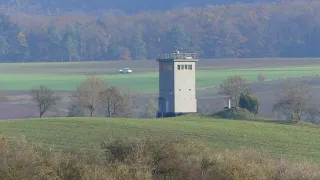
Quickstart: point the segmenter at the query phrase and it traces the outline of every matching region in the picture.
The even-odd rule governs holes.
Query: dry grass
[[[28,143],[24,138],[18,139],[10,146],[7,137],[0,136],[0,179],[5,180],[41,180],[83,180],[122,179],[129,180],[133,179],[146,180],[158,179],[193,180],[221,179],[230,180],[240,180],[244,179],[249,180],[307,180],[320,179],[320,167],[309,163],[295,163],[282,160],[272,159],[261,154],[253,150],[243,149],[236,151],[227,151],[220,153],[206,147],[204,143],[192,141],[175,139],[161,138],[147,138],[134,141],[119,140],[108,142],[102,144],[103,153],[94,157],[90,157],[82,155],[78,155],[71,152],[55,153],[42,150],[41,146]]]

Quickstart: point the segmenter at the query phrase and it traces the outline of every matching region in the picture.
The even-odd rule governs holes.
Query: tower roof
[[[158,57],[157,61],[180,61],[193,62],[198,61],[197,56],[196,58],[196,53],[184,53],[177,52],[173,53],[167,53],[163,54]]]

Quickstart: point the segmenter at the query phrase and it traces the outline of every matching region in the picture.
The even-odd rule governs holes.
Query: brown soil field
[[[143,60],[139,61],[129,60],[120,60],[116,61],[110,61],[88,62],[63,63],[30,63],[30,65],[27,63],[19,63],[19,65],[9,64],[5,64],[2,66],[0,66],[0,72],[15,72],[20,69],[22,69],[21,72],[28,73],[29,71],[33,73],[36,67],[38,72],[42,73],[43,72],[50,74],[50,73],[75,74],[81,74],[86,75],[97,74],[95,75],[104,74],[117,74],[119,69],[128,67],[134,70],[134,73],[138,72],[141,73],[158,70],[158,62],[155,60]],[[248,58],[246,59],[200,59],[196,64],[197,70],[210,69],[223,69],[246,68],[261,68],[274,67],[297,66],[301,66],[320,65],[320,58]]]
[[[244,59],[200,59],[196,64],[197,70],[210,69],[223,69],[246,68],[279,67],[292,66],[301,66],[320,65],[320,58],[261,58],[246,58],[248,59],[242,58]],[[158,62],[155,60],[149,60],[145,61],[122,61],[102,62],[90,64],[78,65],[79,67],[83,66],[83,68],[94,68],[98,66],[105,67],[107,73],[110,72],[117,73],[117,70],[123,68],[128,67],[132,69],[136,72],[140,72],[157,71],[158,69]],[[62,64],[61,67],[65,67]],[[68,67],[72,69],[72,66]]]
[[[320,58],[242,58],[240,59],[199,59],[199,62],[197,62],[197,68],[202,69],[210,68],[211,69],[217,68],[218,69],[242,68],[268,67],[296,66],[320,65]],[[142,60],[140,61],[117,61],[107,62],[107,67],[105,68],[116,69],[120,68],[129,67],[135,69],[148,70],[153,69],[158,70],[158,62],[155,60]],[[92,65],[85,64],[85,68],[91,68],[95,67],[100,64],[90,64]],[[78,65],[81,66],[81,64]]]

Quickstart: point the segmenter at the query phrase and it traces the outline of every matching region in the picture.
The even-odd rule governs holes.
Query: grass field
[[[177,136],[181,135],[187,137],[204,139],[210,145],[218,150],[246,147],[259,149],[275,157],[285,157],[294,160],[304,160],[308,159],[320,163],[320,128],[311,125],[295,124],[286,124],[267,122],[263,122],[228,120],[194,117],[178,117],[180,118],[152,119],[118,119],[96,118],[59,118],[37,119],[0,121],[0,130],[2,134],[7,135],[11,137],[15,136],[26,135],[27,139],[36,142],[41,142],[47,147],[51,146],[55,150],[69,149],[86,150],[94,151],[99,149],[99,143],[106,137],[110,138],[119,137],[129,137],[134,138],[145,135],[170,135]]]
[[[54,90],[65,90],[67,91],[74,90],[79,83],[84,80],[86,75],[97,75],[111,85],[115,85],[119,87],[128,88],[133,91],[142,92],[156,92],[158,87],[158,81],[157,62],[153,61],[114,61],[110,62],[92,62],[70,63],[32,63],[0,64],[0,90],[29,90],[34,87],[38,87],[41,84],[45,84]],[[197,71],[196,75],[197,81],[197,88],[217,85],[228,76],[236,74],[246,77],[250,81],[256,81],[257,75],[261,72],[265,75],[267,79],[275,79],[283,77],[290,77],[309,76],[319,74],[320,70],[320,59],[278,59],[246,59],[232,60],[201,60],[197,66]],[[134,73],[130,75],[125,75],[117,74],[118,69],[128,67],[133,69]]]

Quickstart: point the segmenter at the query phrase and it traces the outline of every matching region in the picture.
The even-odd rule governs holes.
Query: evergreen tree
[[[193,47],[192,49],[191,39],[185,31],[183,25],[174,25],[171,29],[166,35],[165,42],[166,44],[162,47],[166,47],[167,48],[163,48],[168,52],[172,52],[176,50],[183,52],[185,52],[192,51]]]
[[[0,56],[3,56],[7,54],[9,50],[9,45],[6,38],[2,36],[0,36]]]
[[[239,102],[239,106],[240,108],[244,108],[248,110],[250,112],[254,114],[258,114],[259,110],[259,103],[257,99],[253,94],[248,91],[244,93],[242,92],[240,95]]]
[[[65,44],[68,51],[69,59],[70,63],[74,57],[75,58],[78,60],[79,60],[79,57],[77,51],[77,46],[76,42],[70,34],[69,37],[68,35],[65,43]]]
[[[51,21],[49,27],[47,29],[48,36],[51,42],[57,44],[59,44],[62,39],[61,35],[57,27],[55,22]]]
[[[142,38],[142,37],[141,33],[138,32],[133,35],[131,43],[131,53],[132,59],[141,60],[145,60],[147,56],[146,45],[146,44]]]

